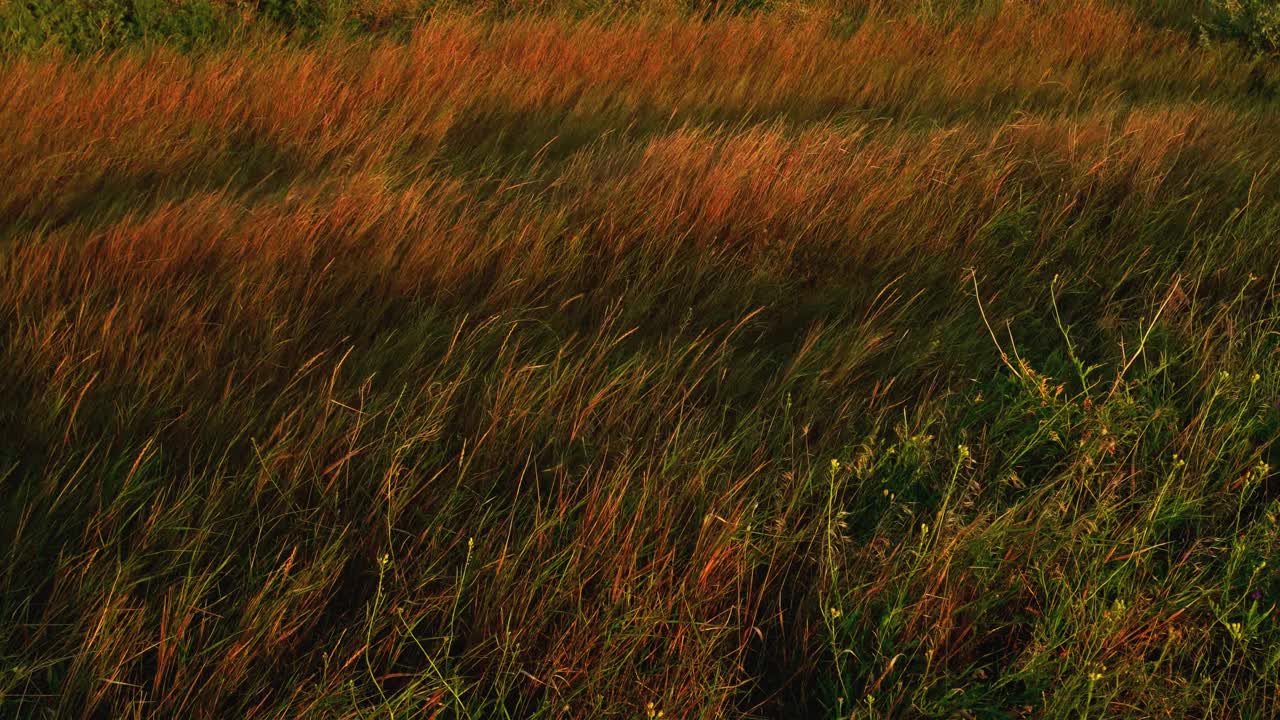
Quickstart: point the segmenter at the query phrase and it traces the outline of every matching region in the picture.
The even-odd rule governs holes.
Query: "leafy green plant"
[[[180,47],[190,47],[215,41],[227,36],[236,18],[229,5],[201,0],[29,0],[25,2],[11,2],[0,7],[0,49],[21,51],[55,46],[74,52],[88,52],[113,49],[138,41],[162,41]]]
[[[79,2],[65,2],[61,0],[34,0],[26,3],[8,3],[0,13],[0,35],[5,39],[5,46],[26,49],[52,44],[60,45],[74,51],[81,51],[105,47],[113,47],[124,41],[130,33],[133,4],[131,0],[83,0]]]
[[[290,29],[313,30],[341,15],[344,8],[339,0],[256,0],[256,10],[268,19]]]
[[[76,53],[110,50],[136,43],[159,42],[186,49],[223,40],[249,22],[291,35],[310,36],[327,27],[352,27],[357,30],[387,24],[382,17],[370,17],[363,5],[343,0],[28,0],[0,4],[0,50],[27,52],[51,45]]]
[[[1221,38],[1237,41],[1256,51],[1269,54],[1280,52],[1280,0],[1213,0],[1208,18],[1199,23],[1202,40]]]

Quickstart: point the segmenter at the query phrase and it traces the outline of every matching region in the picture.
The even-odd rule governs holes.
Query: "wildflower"
[[[1243,627],[1241,623],[1237,622],[1226,623],[1227,629],[1230,635],[1237,641],[1243,641]]]
[[[838,459],[832,458],[830,462],[831,468],[833,472],[837,471],[840,466]]]
[[[1261,377],[1259,373],[1255,372],[1250,376],[1250,383],[1255,384],[1259,381]]]
[[[959,453],[960,459],[962,461],[967,460],[971,457],[971,453],[969,447],[963,444],[959,444],[957,449]]]
[[[930,529],[928,523],[922,523],[920,528],[922,535],[927,535]]]
[[[1088,676],[1089,682],[1096,682],[1102,679],[1103,674],[1099,672],[1091,672]]]
[[[832,619],[839,619],[842,615],[842,611],[835,607],[829,607],[829,613]]]

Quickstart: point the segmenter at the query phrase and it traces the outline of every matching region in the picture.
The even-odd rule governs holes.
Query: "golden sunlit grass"
[[[0,556],[0,714],[15,717],[1270,717],[1280,713],[1280,495],[1274,439],[1280,431],[1280,150],[1274,62],[1221,43],[1201,47],[1133,3],[1080,2],[860,7],[790,4],[760,14],[693,16],[671,10],[579,18],[522,7],[495,16],[441,11],[403,36],[327,36],[296,44],[252,34],[193,53],[146,45],[102,55],[26,52],[0,64]]]

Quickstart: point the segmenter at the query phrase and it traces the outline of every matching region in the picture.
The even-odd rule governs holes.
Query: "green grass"
[[[1280,706],[1280,202],[1280,117],[1275,60],[1233,42],[1197,43],[1194,22],[1143,2],[774,4],[762,11],[710,14],[682,5],[599,16],[542,5],[442,11],[390,31],[319,31],[282,43],[288,21],[255,15],[154,43],[149,33],[12,35],[0,78],[0,420],[0,717],[501,718],[1276,717]],[[389,18],[411,4],[372,4],[367,17]]]

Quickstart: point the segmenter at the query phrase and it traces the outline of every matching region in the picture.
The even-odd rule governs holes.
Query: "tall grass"
[[[27,53],[0,66],[0,396],[0,715],[22,717],[1272,717],[1280,712],[1280,456],[1280,304],[1280,114],[1273,96],[1250,90],[1273,68],[1234,46],[1199,47],[1123,5],[1011,3],[950,16],[873,11],[853,25],[826,11],[793,7],[760,14],[613,18],[439,13],[404,39],[325,37],[301,47],[250,36],[194,54],[153,46],[95,56]]]

